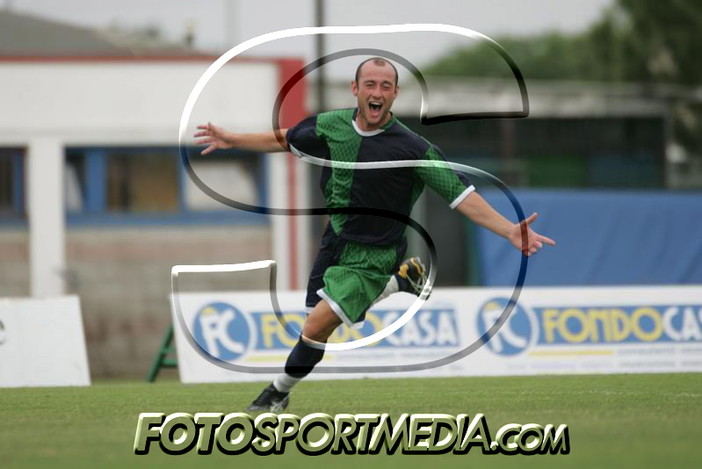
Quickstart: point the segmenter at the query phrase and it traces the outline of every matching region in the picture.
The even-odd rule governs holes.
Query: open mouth
[[[377,117],[382,109],[382,103],[378,102],[369,102],[369,109],[371,113],[372,116]]]

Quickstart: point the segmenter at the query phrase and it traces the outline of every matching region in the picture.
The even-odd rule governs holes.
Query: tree
[[[702,3],[698,0],[672,0],[665,2],[654,0],[619,0],[612,8],[606,10],[601,19],[583,33],[569,34],[554,32],[528,37],[503,36],[496,39],[516,61],[526,78],[543,79],[614,81],[686,84],[696,86],[702,83],[702,63],[699,59],[699,53],[702,48]],[[426,69],[427,75],[440,75],[490,77],[511,77],[510,70],[488,44],[482,42],[466,48],[459,49],[440,59]]]

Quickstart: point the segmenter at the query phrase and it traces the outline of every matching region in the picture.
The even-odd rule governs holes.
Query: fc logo
[[[505,323],[486,345],[492,351],[500,355],[518,355],[535,343],[538,332],[538,327],[535,316],[531,311],[517,303]],[[500,317],[509,302],[509,298],[494,298],[487,301],[480,309],[477,318],[477,329],[481,335],[491,328]]]
[[[194,320],[193,333],[195,340],[213,357],[226,361],[235,361],[249,350],[251,343],[251,328],[246,317],[232,305],[220,302],[205,305],[199,310]]]

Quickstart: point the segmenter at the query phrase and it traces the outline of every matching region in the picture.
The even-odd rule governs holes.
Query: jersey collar
[[[358,134],[364,137],[370,137],[378,135],[384,132],[388,128],[395,122],[395,116],[391,111],[391,118],[388,122],[378,129],[370,131],[365,131],[360,128],[355,121],[355,118],[358,112],[358,109],[355,109],[351,121],[354,129]]]

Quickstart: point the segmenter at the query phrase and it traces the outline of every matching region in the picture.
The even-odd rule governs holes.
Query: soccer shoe
[[[261,392],[261,394],[248,406],[247,411],[260,411],[281,412],[288,406],[289,400],[289,393],[280,392],[276,390],[272,383]]]
[[[399,290],[419,296],[427,279],[426,274],[426,268],[419,257],[412,257],[403,261],[395,275],[399,286]]]

